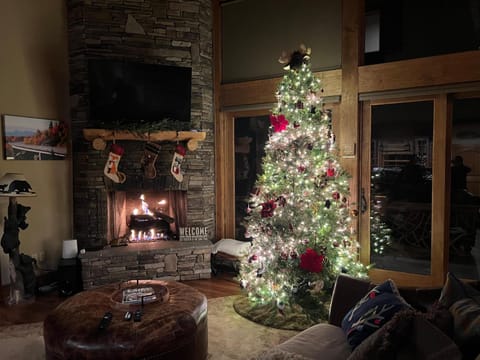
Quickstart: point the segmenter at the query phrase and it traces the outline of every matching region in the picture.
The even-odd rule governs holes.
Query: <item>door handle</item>
[[[361,197],[360,210],[362,214],[366,212],[367,210],[367,200],[366,200],[364,188],[362,188],[361,191]]]

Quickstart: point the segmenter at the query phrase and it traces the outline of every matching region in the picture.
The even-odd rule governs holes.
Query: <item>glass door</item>
[[[450,213],[450,220],[449,235],[450,241],[449,252],[449,270],[459,277],[467,279],[479,279],[480,269],[480,120],[480,97],[475,97],[456,96],[453,100],[453,109],[451,139],[451,149],[450,156],[451,160]]]
[[[235,145],[234,150],[235,154],[234,158],[235,166],[235,239],[241,240],[245,240],[245,232],[244,219],[247,214],[248,203],[250,195],[254,190],[256,180],[262,172],[262,160],[265,153],[264,149],[268,136],[268,131],[270,126],[269,115],[260,116],[240,117],[234,118],[234,141]]]
[[[442,222],[441,217],[445,215],[445,175],[444,156],[446,144],[441,142],[446,130],[446,122],[434,118],[439,109],[435,98],[415,98],[404,100],[368,101],[364,103],[362,134],[360,229],[362,261],[373,265],[372,275],[374,280],[377,273],[383,278],[388,276],[406,285],[432,284],[434,269],[438,280],[441,265],[437,255],[443,256],[442,247],[444,232],[437,229],[437,224]],[[436,197],[434,188],[443,187],[443,196]],[[436,129],[435,124],[444,123]],[[431,211],[435,206],[436,212]]]

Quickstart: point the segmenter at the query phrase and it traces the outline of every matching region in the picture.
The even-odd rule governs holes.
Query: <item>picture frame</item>
[[[57,120],[4,114],[2,116],[4,160],[62,160],[67,157],[68,149],[68,130],[65,122]]]

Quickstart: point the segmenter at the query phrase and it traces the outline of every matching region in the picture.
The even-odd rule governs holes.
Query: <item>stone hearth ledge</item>
[[[81,262],[83,286],[84,290],[116,282],[140,279],[185,280],[206,279],[211,277],[211,264],[210,260],[212,247],[211,241],[157,241],[155,242],[131,243],[127,246],[109,247],[94,251],[88,251],[78,256]]]

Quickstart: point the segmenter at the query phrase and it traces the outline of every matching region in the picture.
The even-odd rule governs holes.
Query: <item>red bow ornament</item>
[[[274,129],[274,132],[279,132],[284,131],[289,124],[288,120],[286,119],[284,115],[270,115],[270,122]]]
[[[300,257],[300,265],[299,263],[300,268],[309,272],[318,273],[322,271],[323,267],[324,255],[318,254],[315,250],[311,248],[307,248],[305,252]]]

